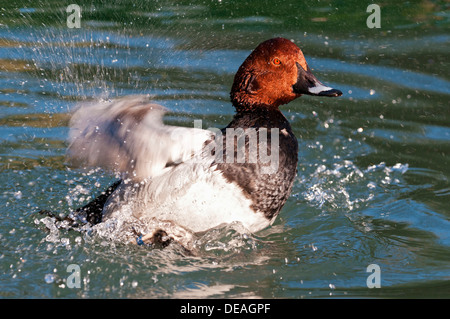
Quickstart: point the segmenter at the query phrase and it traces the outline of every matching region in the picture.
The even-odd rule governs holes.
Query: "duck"
[[[155,103],[146,95],[135,95],[84,104],[76,109],[70,120],[69,144],[67,152],[69,163],[81,167],[98,167],[115,172],[120,177],[117,181],[86,205],[74,211],[91,225],[109,224],[118,227],[137,245],[160,245],[164,247],[173,241],[181,242],[187,248],[194,235],[232,223],[239,223],[248,232],[255,233],[272,225],[291,193],[297,172],[298,158],[298,142],[288,121],[279,108],[305,94],[314,96],[337,97],[342,95],[341,91],[324,85],[313,75],[300,48],[290,40],[279,37],[261,42],[249,55],[238,69],[231,88],[230,98],[236,112],[230,123],[224,128],[179,127],[164,124],[163,118],[168,109]]]

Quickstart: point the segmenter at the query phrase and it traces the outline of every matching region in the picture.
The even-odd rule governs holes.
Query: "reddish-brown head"
[[[240,67],[235,77],[231,92],[231,100],[238,111],[243,110],[250,110],[256,107],[274,108],[287,103],[304,94],[326,96],[341,96],[342,92],[325,86],[315,78],[308,66],[301,50],[292,42],[283,38],[274,38],[261,43],[247,58]]]

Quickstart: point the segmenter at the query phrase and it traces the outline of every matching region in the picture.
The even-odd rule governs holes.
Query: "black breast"
[[[218,158],[217,169],[221,171],[227,180],[235,183],[241,187],[244,193],[252,202],[252,208],[256,211],[263,212],[266,218],[271,219],[277,215],[290,195],[297,170],[298,152],[298,143],[287,120],[279,110],[262,110],[255,112],[241,112],[237,113],[230,124],[222,130],[223,144],[223,157]],[[255,135],[257,139],[257,147],[254,142]]]

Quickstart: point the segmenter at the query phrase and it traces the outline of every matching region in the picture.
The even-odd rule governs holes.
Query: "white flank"
[[[201,232],[226,223],[239,222],[250,232],[256,232],[270,225],[270,221],[261,213],[255,212],[251,208],[252,201],[244,196],[241,189],[236,184],[227,182],[220,171],[215,171],[203,164],[184,163],[179,165],[170,171],[143,184],[123,184],[115,191],[105,206],[104,219],[119,218],[123,214],[131,214],[136,218],[142,221],[157,219],[171,221],[194,232]]]

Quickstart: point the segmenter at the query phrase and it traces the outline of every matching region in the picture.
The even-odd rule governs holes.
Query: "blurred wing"
[[[199,154],[206,142],[213,138],[213,133],[209,131],[200,129],[169,126],[163,124],[162,118],[166,110],[160,105],[151,103],[146,96],[130,96],[108,101],[102,101],[84,105],[77,109],[71,119],[70,126],[68,155],[71,163],[80,165],[95,167],[101,167],[122,173],[131,178],[143,178],[152,177],[162,174],[166,167],[186,161]]]

